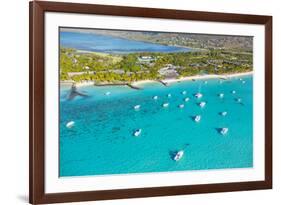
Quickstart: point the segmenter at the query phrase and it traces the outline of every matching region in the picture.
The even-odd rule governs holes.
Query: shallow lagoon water
[[[78,88],[91,96],[87,98],[78,97],[71,101],[65,100],[69,89],[61,86],[60,109],[60,176],[75,176],[120,174],[193,170],[223,169],[232,168],[248,168],[253,166],[253,103],[252,76],[242,77],[246,81],[245,85],[237,78],[221,81],[217,79],[209,79],[206,85],[203,80],[179,82],[166,87],[158,83],[141,84],[142,90],[134,90],[125,86],[118,86],[96,87],[91,86]],[[174,153],[182,148],[185,152],[183,158],[177,162],[173,160]],[[218,128],[229,127],[228,133],[224,136],[219,133]],[[76,123],[72,129],[66,128],[66,123],[72,120]],[[135,130],[141,128],[143,133],[138,137],[133,136]],[[202,117],[199,123],[194,122],[193,116],[200,114]],[[196,99],[193,95],[200,91],[204,96],[200,99]],[[197,106],[200,101],[208,102],[204,108]],[[138,104],[142,106],[137,112],[133,107]],[[169,102],[169,107],[163,109],[162,104]],[[219,114],[223,111],[228,111],[226,117]],[[219,98],[218,93],[224,93],[224,98]],[[179,104],[184,104],[185,108],[179,109]],[[187,103],[183,100],[187,97],[191,98]],[[241,98],[242,102],[238,103],[236,98]],[[158,100],[153,99],[154,95],[158,95]],[[186,95],[181,94],[183,90],[187,91]],[[112,92],[109,96],[105,95],[106,92]],[[236,94],[231,94],[232,90],[236,90]],[[166,97],[170,92],[171,98]]]
[[[179,47],[157,44],[146,42],[132,40],[115,37],[107,35],[103,35],[91,33],[67,32],[60,32],[60,45],[64,47],[74,48],[80,50],[100,52],[109,53],[123,53],[146,52],[188,52],[194,50],[190,48]]]

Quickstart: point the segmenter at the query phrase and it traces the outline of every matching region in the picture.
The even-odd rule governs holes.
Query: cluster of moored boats
[[[173,160],[178,161],[182,158],[184,154],[184,150],[178,150],[173,157]],[[226,135],[228,133],[229,129],[230,128],[224,127],[219,129],[219,133],[222,135]],[[140,128],[135,130],[134,129],[133,136],[138,137],[141,135],[142,131]],[[193,120],[197,123],[199,123],[201,120],[201,115],[195,115],[193,118]],[[70,129],[71,128],[75,125],[75,122],[73,121],[69,121],[68,123],[67,121],[66,127]],[[199,92],[195,94],[194,93],[194,97],[198,99],[201,99],[203,96],[203,94]],[[205,107],[207,103],[204,101],[202,101],[197,104],[202,108],[204,108]],[[136,111],[141,109],[141,105],[138,104],[133,107]],[[162,104],[162,107],[165,108],[169,107],[169,103],[167,102],[166,102]],[[225,111],[223,111],[219,113],[221,116],[226,116],[228,113]],[[218,96],[220,98],[224,98],[224,93],[219,93]],[[242,101],[242,99],[240,98],[236,98],[237,103],[241,103]],[[153,96],[152,98],[153,100],[157,100],[160,98],[157,96]],[[181,92],[182,95],[186,95],[188,93],[185,90]],[[183,101],[187,102],[191,99],[188,97],[187,97],[183,99],[185,100]],[[186,106],[183,104],[178,105],[179,108],[183,108]],[[240,78],[239,80],[244,84],[247,82]],[[112,93],[106,91],[105,95],[108,96]],[[166,95],[168,96],[166,97],[171,98],[172,96],[172,94],[170,93]],[[236,91],[234,90],[231,91],[232,94],[236,94]],[[207,84],[207,81],[204,81],[205,84]]]
[[[174,162],[175,161],[179,161],[182,158],[184,154],[184,150],[178,150],[173,157]],[[219,133],[222,135],[226,135],[228,133],[229,129],[228,127],[224,127],[219,129]],[[136,136],[137,137],[141,135],[142,129],[138,129],[134,131],[134,136]],[[197,115],[193,117],[194,121],[197,122],[197,123],[201,121],[201,115]],[[200,99],[203,97],[203,94],[199,92],[195,94],[194,95],[195,98]],[[204,108],[205,107],[207,103],[204,101],[202,101],[197,104],[202,108]],[[219,113],[221,116],[225,116],[228,114],[227,111],[223,111]],[[169,103],[163,103],[162,106],[163,108],[169,107]],[[141,106],[142,105],[135,105],[134,108],[135,110],[139,110]],[[218,96],[220,98],[224,98],[224,93],[219,93]],[[186,106],[183,104],[178,105],[179,108],[183,108]],[[157,96],[153,96],[154,101],[155,100],[157,100],[160,98]],[[183,100],[186,102],[187,102],[191,99],[187,97]],[[237,98],[236,101],[240,103],[242,100],[241,98]],[[180,92],[184,95],[185,95],[188,93],[185,91]],[[167,97],[170,98],[173,96],[171,94],[167,94]],[[231,91],[232,94],[236,94],[236,91],[234,90]]]

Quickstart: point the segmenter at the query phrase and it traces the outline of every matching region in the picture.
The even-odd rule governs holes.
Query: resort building
[[[138,56],[138,61],[141,63],[150,63],[155,61],[155,58],[151,56],[140,56],[139,58]]]
[[[158,73],[166,79],[168,79],[177,78],[179,75],[176,69],[180,68],[178,67],[180,66],[175,66],[171,64],[167,64],[166,67],[164,67],[160,69],[159,69]]]

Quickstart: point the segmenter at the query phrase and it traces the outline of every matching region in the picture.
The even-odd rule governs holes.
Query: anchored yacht
[[[169,103],[165,103],[161,106],[166,107],[170,106],[169,105]]]
[[[204,95],[200,93],[196,93],[195,96],[197,98],[202,98],[203,96]]]
[[[181,151],[178,151],[174,157],[175,162],[176,161],[179,161],[183,156],[184,155],[184,151],[183,150],[179,150]]]
[[[206,103],[207,102],[200,102],[199,105],[201,108],[205,107]]]
[[[140,109],[141,105],[135,105],[134,108],[136,110]]]
[[[222,128],[220,132],[222,135],[226,135],[228,131],[228,128]]]
[[[67,128],[72,128],[74,126],[75,122],[73,121],[69,121],[66,125]]]
[[[196,122],[200,122],[201,118],[201,117],[202,116],[198,115],[194,117],[194,121]]]
[[[137,137],[141,134],[142,130],[143,129],[139,129],[134,132],[134,136]]]

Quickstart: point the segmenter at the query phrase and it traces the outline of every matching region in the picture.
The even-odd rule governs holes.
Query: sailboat
[[[142,130],[143,129],[139,129],[134,132],[134,136],[137,137],[141,134]]]
[[[220,98],[223,98],[224,96],[223,92],[222,94],[221,92],[219,95]]]
[[[201,92],[201,86],[202,86],[200,82],[198,89],[198,91],[194,96],[198,99],[199,99],[203,97],[203,94]]]
[[[74,126],[75,122],[73,121],[69,121],[66,125],[66,127],[70,129],[71,128]]]
[[[165,103],[161,106],[166,107],[170,106],[169,105],[169,103]]]
[[[222,135],[226,135],[228,131],[228,128],[222,128],[220,132]]]
[[[195,123],[196,122],[200,122],[201,118],[201,116],[200,115],[196,115],[194,118]]]
[[[177,152],[173,159],[176,161],[178,161],[182,158],[184,154],[184,150],[181,150]]]
[[[188,145],[189,147],[189,144],[186,144],[184,148],[178,151],[174,154],[173,159],[175,161],[179,161],[184,155],[184,150],[185,150]]]
[[[184,108],[184,104],[180,104],[179,107],[180,108]]]
[[[136,110],[140,109],[141,105],[135,105],[134,108]]]
[[[205,107],[206,103],[207,102],[202,101],[204,102],[200,102],[199,105],[201,108]]]

